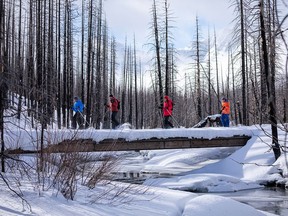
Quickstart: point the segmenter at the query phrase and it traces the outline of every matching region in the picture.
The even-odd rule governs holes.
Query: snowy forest
[[[1,167],[4,174],[6,159],[11,156],[5,155],[5,124],[12,117],[21,121],[23,117],[31,119],[31,127],[43,133],[51,126],[57,129],[66,129],[71,127],[73,97],[78,96],[85,104],[84,113],[86,128],[103,129],[110,129],[110,117],[106,105],[109,101],[109,95],[113,94],[120,102],[118,118],[121,123],[130,123],[134,129],[153,129],[162,127],[162,110],[158,108],[163,104],[164,95],[168,95],[174,102],[173,119],[177,127],[190,128],[206,117],[221,112],[221,98],[226,97],[231,102],[231,113],[230,118],[232,126],[245,126],[269,124],[271,128],[272,146],[275,159],[280,158],[281,150],[278,138],[279,129],[276,124],[287,124],[288,112],[288,6],[285,0],[232,0],[230,6],[234,11],[233,29],[229,34],[229,42],[220,40],[216,30],[212,27],[201,26],[201,17],[195,17],[195,28],[191,38],[190,50],[183,53],[175,48],[174,42],[182,38],[174,38],[173,32],[177,26],[177,20],[174,16],[168,0],[151,0],[150,21],[147,28],[148,36],[147,43],[142,46],[137,43],[137,35],[133,35],[133,40],[118,41],[117,35],[112,35],[105,14],[105,0],[0,0],[0,115]],[[179,69],[178,64],[183,55],[190,60],[185,71]],[[110,168],[111,158],[102,165],[101,176]],[[219,59],[219,51],[225,51],[227,62],[224,66]],[[145,59],[141,59],[143,46],[149,49]],[[41,155],[42,162],[40,172],[43,168],[43,155]],[[43,142],[44,134],[41,138],[41,146]],[[185,77],[180,82],[179,76]],[[145,62],[148,55],[149,61]]]
[[[160,126],[158,106],[162,104],[164,95],[170,95],[175,102],[175,117],[180,124],[187,127],[191,126],[208,115],[219,113],[221,97],[226,96],[232,103],[232,118],[237,123],[247,125],[269,122],[269,112],[277,121],[286,122],[287,110],[287,63],[286,30],[283,25],[286,19],[284,10],[280,13],[276,1],[235,1],[231,6],[235,8],[235,27],[229,46],[225,48],[229,59],[228,65],[218,68],[217,52],[219,45],[217,41],[217,32],[209,33],[209,38],[201,38],[201,31],[208,31],[201,28],[195,16],[196,28],[191,38],[192,44],[190,69],[185,72],[185,84],[177,83],[177,57],[177,51],[173,45],[174,40],[172,29],[177,24],[173,19],[172,10],[166,2],[154,2],[151,6],[150,36],[148,45],[151,49],[150,74],[151,83],[144,85],[143,79],[147,79],[141,66],[141,61],[136,54],[139,48],[135,47],[135,41],[122,41],[125,47],[117,47],[119,42],[115,36],[109,34],[109,27],[105,19],[102,1],[68,1],[9,1],[1,0],[1,109],[15,103],[15,97],[19,97],[17,112],[19,117],[23,100],[30,114],[44,126],[56,121],[59,128],[69,126],[72,111],[70,110],[74,95],[80,96],[85,104],[86,120],[97,129],[104,120],[105,109],[103,105],[107,100],[110,93],[115,94],[121,102],[120,118],[122,122],[129,122],[137,128],[152,128]],[[275,108],[270,109],[272,103]]]

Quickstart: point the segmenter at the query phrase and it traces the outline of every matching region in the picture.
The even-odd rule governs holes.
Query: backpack
[[[169,100],[168,105],[169,103],[169,107],[172,109],[170,110],[173,110],[174,104],[172,100]]]
[[[118,111],[120,108],[120,102],[121,101],[117,100],[118,103],[117,106]]]

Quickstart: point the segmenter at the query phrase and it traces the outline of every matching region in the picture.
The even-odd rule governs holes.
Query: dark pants
[[[173,124],[169,121],[169,117],[171,116],[164,116],[164,123],[163,121],[164,125],[164,128],[173,128],[174,127]]]
[[[77,128],[77,123],[79,127],[79,129],[83,129],[84,127],[84,119],[81,113],[80,112],[76,112],[73,116],[72,121],[72,128],[75,129]]]
[[[119,124],[118,120],[116,118],[118,112],[117,111],[113,111],[111,117],[112,125],[112,129],[115,129]]]
[[[227,127],[229,127],[229,122],[230,124],[229,118],[229,114],[222,114],[221,116],[221,120],[222,126]]]

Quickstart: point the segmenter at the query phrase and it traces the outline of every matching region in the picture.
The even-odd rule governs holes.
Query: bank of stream
[[[138,152],[128,153],[124,156],[119,169],[113,173],[114,180],[123,182],[127,182],[137,184],[141,184],[148,178],[167,178],[181,175],[192,170],[198,169],[204,166],[218,161],[225,158],[237,150],[239,148],[223,148],[216,154],[207,154],[206,156],[200,157],[194,155],[193,162],[186,164],[177,163],[170,166],[154,166],[153,163],[147,163],[150,159],[148,154],[150,152]],[[254,208],[282,216],[288,216],[288,191],[280,188],[265,187],[267,188],[262,188],[250,190],[245,190],[236,192],[222,193],[213,193],[213,194],[231,198],[254,207]],[[193,153],[198,152],[195,149]]]

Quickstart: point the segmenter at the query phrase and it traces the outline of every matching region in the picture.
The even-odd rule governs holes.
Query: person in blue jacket
[[[84,121],[83,114],[84,106],[82,102],[78,97],[74,97],[74,104],[72,108],[72,110],[76,113],[73,115],[72,122],[72,129],[76,129],[77,127],[77,123],[79,127],[79,129],[84,129]]]

